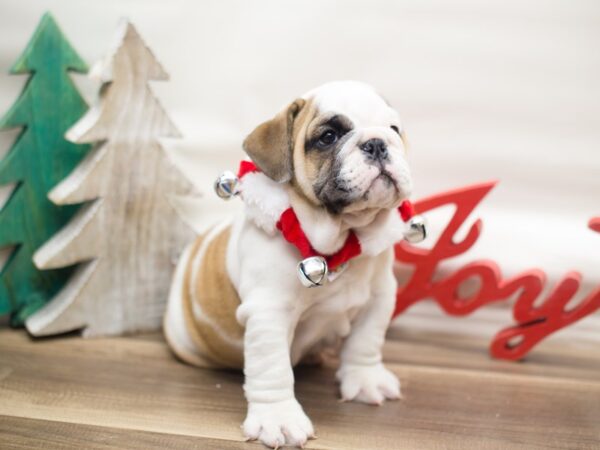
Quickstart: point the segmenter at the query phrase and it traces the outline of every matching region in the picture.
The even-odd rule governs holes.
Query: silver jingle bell
[[[239,179],[233,172],[229,171],[225,171],[214,181],[214,189],[217,195],[221,198],[226,200],[231,198],[239,193],[238,188]]]
[[[298,277],[303,286],[309,288],[321,286],[327,282],[328,270],[328,266],[326,260],[320,256],[312,256],[314,257],[309,257],[299,262],[297,267]]]
[[[407,229],[404,234],[404,239],[413,244],[421,242],[425,239],[427,235],[426,224],[424,217],[420,215],[415,215],[408,221],[408,225]]]

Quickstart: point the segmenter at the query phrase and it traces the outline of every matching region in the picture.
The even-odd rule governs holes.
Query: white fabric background
[[[493,178],[501,181],[476,214],[484,219],[484,232],[475,248],[458,262],[486,256],[496,260],[508,276],[531,267],[542,267],[554,281],[572,268],[582,271],[587,289],[600,284],[600,236],[586,229],[587,219],[600,214],[600,3],[594,0],[496,0],[481,2],[473,0],[355,1],[202,1],[183,0],[162,1],[0,0],[0,110],[5,111],[17,96],[25,78],[6,75],[9,67],[21,52],[44,10],[51,10],[76,49],[90,64],[101,56],[110,43],[118,18],[128,15],[171,76],[171,81],[152,85],[185,138],[169,144],[186,173],[206,195],[195,215],[205,223],[239,205],[217,201],[211,193],[212,179],[224,168],[233,168],[242,155],[240,142],[253,127],[310,87],[332,79],[359,79],[372,83],[401,112],[412,148],[411,157],[416,183],[416,197]],[[76,80],[91,102],[95,85],[80,77]],[[444,213],[429,217],[433,230],[442,225]],[[0,143],[5,150],[14,134],[2,133]]]

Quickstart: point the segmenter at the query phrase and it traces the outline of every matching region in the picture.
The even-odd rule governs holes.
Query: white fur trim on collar
[[[242,177],[240,184],[241,197],[245,204],[246,208],[246,216],[258,227],[270,235],[274,235],[276,231],[276,225],[284,211],[290,207],[290,203],[288,195],[283,186],[272,180],[262,173],[258,172],[251,172]]]
[[[375,220],[365,227],[355,230],[355,232],[361,245],[362,254],[369,256],[374,256],[381,253],[403,239],[406,225],[401,218],[399,211],[395,210],[381,212]]]
[[[290,196],[287,191],[286,186],[275,182],[259,171],[245,174],[240,183],[241,197],[246,207],[246,216],[258,227],[273,237],[277,232],[276,225],[283,212],[291,206]],[[314,249],[321,254],[328,255],[332,254],[339,250],[345,241],[348,234],[348,230],[338,217],[332,217],[326,213],[303,204],[301,200],[294,196],[294,210],[306,235]],[[401,219],[398,210],[383,211],[368,225],[354,230],[361,245],[362,254],[368,256],[375,256],[386,250],[402,239],[406,225]]]

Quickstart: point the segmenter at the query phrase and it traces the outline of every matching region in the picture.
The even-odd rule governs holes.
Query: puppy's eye
[[[398,134],[400,134],[399,128],[397,126],[393,125],[390,128]]]
[[[327,130],[321,134],[318,141],[321,146],[329,146],[336,142],[338,138],[338,136],[336,132],[332,130]]]

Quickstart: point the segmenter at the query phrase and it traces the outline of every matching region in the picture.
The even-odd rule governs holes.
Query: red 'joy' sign
[[[499,266],[493,260],[478,260],[465,265],[446,278],[433,280],[435,269],[441,261],[464,253],[476,242],[481,232],[482,222],[479,218],[471,226],[465,238],[459,242],[454,241],[455,233],[487,193],[495,186],[496,182],[488,182],[451,191],[420,200],[414,204],[416,213],[423,213],[445,205],[454,204],[456,208],[453,216],[434,246],[430,249],[414,247],[404,241],[396,245],[396,257],[398,261],[414,265],[415,269],[408,283],[398,290],[394,317],[416,302],[428,298],[433,298],[446,313],[456,316],[464,316],[489,303],[505,300],[517,293],[513,311],[515,324],[498,332],[491,343],[490,352],[496,358],[515,360],[521,359],[542,339],[555,332],[600,309],[600,287],[591,292],[574,307],[566,309],[567,305],[579,289],[581,276],[578,272],[570,271],[557,284],[544,301],[535,306],[536,299],[541,295],[546,278],[542,269],[531,269],[509,279],[503,279]],[[481,286],[475,293],[466,298],[459,295],[459,286],[467,279],[478,278]],[[600,217],[589,220],[589,228],[600,233]]]

